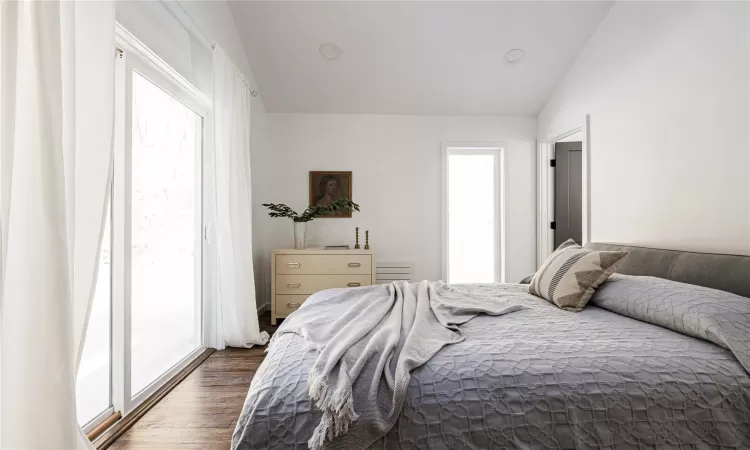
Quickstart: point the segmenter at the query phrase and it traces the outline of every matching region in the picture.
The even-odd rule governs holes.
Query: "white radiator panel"
[[[376,262],[376,284],[386,284],[395,281],[399,281],[403,280],[408,281],[412,281],[413,263],[405,262]]]

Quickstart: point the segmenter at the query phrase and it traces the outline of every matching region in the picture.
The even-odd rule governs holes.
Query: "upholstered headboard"
[[[750,256],[704,253],[669,250],[605,243],[589,243],[584,247],[595,250],[625,250],[630,253],[619,265],[616,272],[628,275],[651,276],[722,290],[750,298]]]

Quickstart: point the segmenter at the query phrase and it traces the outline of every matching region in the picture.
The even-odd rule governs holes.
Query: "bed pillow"
[[[627,251],[594,251],[583,248],[570,239],[561,245],[543,264],[534,276],[529,285],[529,293],[545,299],[551,302],[562,309],[572,311],[581,311],[594,293],[597,287],[613,273],[618,263],[627,255]]]
[[[618,314],[663,327],[680,333],[709,341],[731,350],[745,368],[750,372],[750,299],[724,291],[653,277],[616,274],[598,290],[591,300],[591,304]]]
[[[535,274],[533,273],[529,275],[520,280],[518,284],[526,284],[526,285],[530,284]]]

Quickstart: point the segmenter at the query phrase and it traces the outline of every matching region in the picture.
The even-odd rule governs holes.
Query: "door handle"
[[[348,266],[351,267],[360,267],[361,265],[361,263],[355,262],[352,262],[348,263]]]
[[[361,286],[361,283],[357,282],[351,282],[346,286],[353,287],[357,287]]]
[[[300,267],[300,263],[295,262],[291,262],[287,264],[288,267],[293,268],[298,268]]]
[[[287,287],[290,288],[298,288],[302,285],[299,283],[287,283]]]
[[[287,307],[292,308],[298,308],[302,305],[299,303],[287,303]]]

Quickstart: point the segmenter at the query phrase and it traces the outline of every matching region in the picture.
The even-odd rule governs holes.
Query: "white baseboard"
[[[262,305],[257,309],[258,315],[261,315],[270,309],[270,304],[267,303]]]

